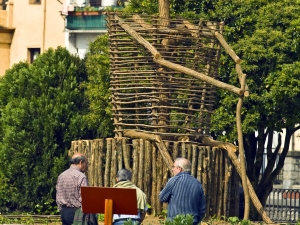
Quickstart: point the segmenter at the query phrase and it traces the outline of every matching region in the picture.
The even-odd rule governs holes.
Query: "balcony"
[[[96,11],[84,12],[72,11],[74,12],[69,12],[67,16],[67,23],[66,28],[70,30],[105,30],[107,29],[106,24],[106,19],[105,21],[106,16],[104,12],[100,11]]]
[[[66,16],[67,21],[66,28],[70,30],[101,30],[105,31],[107,30],[106,23],[106,11],[109,10],[120,10],[124,8],[124,3],[121,4],[123,5],[114,5],[114,1],[111,2],[112,6],[99,6],[95,4],[100,2],[98,1],[100,0],[90,0],[89,2],[95,5],[88,5],[83,7],[75,6],[75,7],[70,5],[61,12],[61,14]]]

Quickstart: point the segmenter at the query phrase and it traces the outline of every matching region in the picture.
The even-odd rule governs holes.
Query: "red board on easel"
[[[136,189],[128,188],[118,188],[98,187],[82,186],[81,189],[82,205],[82,209],[83,213],[103,213],[108,215],[105,215],[106,221],[104,221],[105,225],[107,224],[111,224],[112,214],[121,214],[136,215],[138,214],[137,205]]]

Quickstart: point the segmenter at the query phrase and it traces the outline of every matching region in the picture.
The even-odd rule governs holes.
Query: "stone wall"
[[[298,151],[290,151],[289,153],[288,151],[287,157],[286,157],[283,169],[283,183],[282,188],[286,188],[288,189],[296,187],[294,186],[296,185],[300,185],[300,152]]]

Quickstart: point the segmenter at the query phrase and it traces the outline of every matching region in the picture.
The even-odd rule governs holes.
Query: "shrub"
[[[70,54],[66,49],[60,47],[55,50],[50,49],[40,56],[30,65],[24,62],[20,62],[7,71],[0,81],[0,161],[1,179],[7,187],[5,195],[1,194],[3,186],[0,190],[0,207],[15,210],[40,210],[42,205],[43,210],[55,211],[55,187],[57,176],[67,167],[67,154],[71,141],[88,137],[88,130],[83,116],[87,108],[87,103],[84,96],[84,90],[81,86],[82,82],[87,80],[84,62],[77,57]]]

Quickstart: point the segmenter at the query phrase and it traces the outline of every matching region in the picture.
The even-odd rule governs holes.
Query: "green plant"
[[[173,220],[168,219],[165,221],[165,225],[192,225],[193,223],[193,216],[189,214],[185,215],[178,215],[174,218],[173,219]]]
[[[48,200],[43,203],[42,203],[35,205],[35,211],[39,214],[47,214],[52,215],[57,213],[58,212],[58,208],[56,204],[55,205],[55,200],[53,199],[48,199]]]
[[[130,219],[129,219],[123,223],[125,224],[123,225],[136,225],[139,223],[135,222],[134,222]]]
[[[88,6],[83,9],[86,11],[99,11],[99,9],[91,6]]]
[[[41,55],[31,64],[23,62],[13,65],[0,80],[0,158],[1,162],[0,169],[0,177],[6,187],[5,193],[0,188],[0,209],[31,211],[36,209],[36,213],[47,213],[52,214],[57,213],[55,201],[55,186],[58,174],[68,167],[67,152],[73,139],[92,138],[84,120],[83,116],[87,107],[87,103],[81,83],[87,79],[84,61],[78,57],[70,54],[65,48],[60,47],[55,50],[49,49]]]
[[[232,224],[238,224],[240,221],[238,217],[230,217],[226,220]]]
[[[250,220],[243,220],[239,222],[241,223],[239,224],[244,225],[251,225],[252,224]]]
[[[12,222],[11,219],[5,217],[1,215],[0,216],[0,224],[10,224]]]
[[[85,89],[85,94],[86,98],[89,102],[88,107],[88,112],[85,116],[85,120],[87,121],[87,126],[89,126],[89,130],[94,131],[93,136],[104,137],[112,136],[113,132],[112,109],[111,100],[110,102],[111,93],[109,89],[110,85],[109,62],[110,64],[109,54],[109,50],[108,35],[99,35],[97,39],[93,42],[89,43],[89,46],[85,61],[86,69],[87,69],[88,81],[84,82],[83,86]]]
[[[229,222],[233,225],[237,224],[240,225],[250,225],[252,224],[250,220],[241,220],[237,217],[230,217],[226,220]]]
[[[103,222],[104,220],[104,214],[98,214],[98,221]]]
[[[167,215],[167,210],[165,209],[161,211],[157,216],[161,219],[165,219]]]
[[[76,7],[75,6],[74,11],[80,12],[84,12],[91,11],[89,12],[96,11],[100,11],[100,9],[99,8],[88,5],[89,6],[81,7]]]

